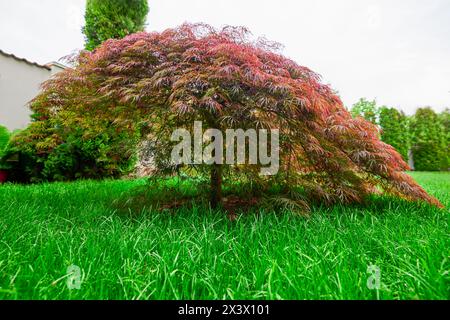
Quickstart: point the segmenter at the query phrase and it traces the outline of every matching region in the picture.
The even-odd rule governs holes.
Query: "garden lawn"
[[[309,218],[289,214],[259,213],[255,212],[239,215],[236,221],[231,222],[224,213],[210,211],[204,207],[182,208],[174,212],[158,212],[147,209],[127,215],[114,210],[113,201],[137,186],[145,184],[145,180],[98,181],[88,181],[22,186],[8,184],[0,186],[0,299],[450,299],[449,211],[384,197],[375,198],[366,206],[314,207]],[[427,191],[435,196],[448,208],[450,204],[450,173],[420,173],[411,173]],[[83,277],[80,289],[68,289],[66,270],[72,264],[81,268]],[[366,271],[371,264],[380,269],[380,290],[370,290],[366,284],[370,274]]]

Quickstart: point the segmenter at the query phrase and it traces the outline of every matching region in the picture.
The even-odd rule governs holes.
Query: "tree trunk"
[[[215,209],[221,204],[222,200],[222,165],[220,164],[213,164],[211,168],[211,195],[210,202],[211,208]]]

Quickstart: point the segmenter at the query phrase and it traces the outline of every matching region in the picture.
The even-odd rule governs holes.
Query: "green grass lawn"
[[[286,214],[263,213],[242,215],[233,223],[221,212],[211,212],[203,207],[183,208],[171,213],[145,210],[128,215],[117,212],[112,205],[113,201],[134,187],[145,184],[144,180],[60,183],[26,186],[6,185],[0,186],[0,299],[378,299],[449,299],[450,277],[448,211],[394,199],[376,198],[366,206],[353,206],[315,207],[309,218]],[[450,204],[450,173],[413,173],[414,178],[429,192],[437,197],[448,208]],[[66,273],[69,265],[76,265],[82,269],[83,278],[80,290],[68,288]],[[380,290],[371,290],[367,287],[368,265],[376,265],[380,271]]]

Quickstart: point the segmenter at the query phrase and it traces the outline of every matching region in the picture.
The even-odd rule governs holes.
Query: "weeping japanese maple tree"
[[[280,184],[288,193],[295,189],[307,200],[348,203],[361,201],[369,194],[383,192],[411,200],[422,200],[441,207],[439,202],[424,191],[405,171],[409,168],[394,148],[380,141],[378,128],[361,118],[353,119],[333,90],[320,82],[320,77],[312,71],[281,55],[277,44],[261,39],[252,41],[246,28],[227,27],[217,30],[205,24],[186,24],[158,33],[137,33],[120,40],[109,40],[93,52],[82,52],[77,59],[77,66],[62,73],[45,84],[43,93],[33,102],[32,109],[44,116],[57,116],[63,110],[90,117],[107,118],[125,128],[137,119],[148,128],[146,138],[152,140],[156,168],[169,172],[181,169],[170,162],[170,153],[173,142],[169,139],[174,129],[183,128],[192,133],[194,121],[202,121],[204,126],[221,130],[232,129],[279,129],[280,170],[275,176],[259,176],[260,164],[229,165],[217,164],[198,166],[210,172],[212,206],[220,205],[222,180],[237,172],[262,185]]]

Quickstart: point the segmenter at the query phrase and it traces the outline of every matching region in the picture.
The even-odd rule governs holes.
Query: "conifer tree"
[[[446,165],[446,155],[445,140],[446,139],[443,125],[438,116],[431,108],[428,107],[424,108],[419,108],[416,112],[411,122],[412,146],[415,169],[419,171],[437,171],[443,169]]]
[[[105,41],[112,38],[117,39],[125,37],[126,35],[144,30],[146,18],[149,10],[147,0],[87,0],[85,18],[85,24],[83,31],[86,39],[85,48],[88,50],[93,50]]]
[[[409,124],[408,117],[402,112],[394,108],[384,106],[380,108],[379,115],[379,123],[381,130],[381,137],[382,141],[394,147],[402,156],[405,161],[409,160],[408,159],[408,152],[410,148],[410,143]]]

